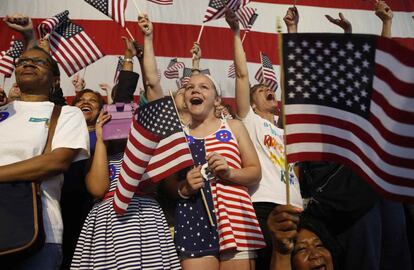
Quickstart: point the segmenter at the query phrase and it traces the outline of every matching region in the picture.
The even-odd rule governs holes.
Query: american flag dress
[[[162,210],[156,200],[151,197],[134,195],[126,212],[121,216],[117,215],[113,208],[113,196],[108,195],[108,198],[96,203],[90,212],[83,226],[75,251],[70,269],[181,269],[173,241]],[[115,190],[122,161],[123,152],[109,157],[110,185],[109,195]]]
[[[219,252],[234,251],[248,251],[260,249],[266,246],[264,240],[249,194],[246,187],[221,179],[214,178],[206,182],[204,189],[207,189],[206,196],[211,189],[211,196],[214,209],[210,209],[216,223],[215,228],[218,234],[217,244],[219,245]],[[205,163],[205,158],[206,154],[214,152],[224,156],[229,165],[233,169],[241,169],[241,159],[238,144],[226,120],[222,120],[220,128],[215,132],[204,138],[196,138],[188,136],[190,147],[196,164],[200,164]],[[177,206],[176,215],[177,225],[184,224],[191,224],[194,219],[197,223],[201,217],[205,220],[207,216],[199,214],[207,213],[203,205],[199,204],[199,208],[193,208],[190,212],[188,206],[198,194],[187,200],[181,199]],[[196,246],[200,242],[193,238],[185,243],[182,238],[184,236],[189,239],[188,235],[193,235],[192,231],[177,227],[176,231],[181,238],[179,242],[181,246],[187,247]],[[204,255],[202,251],[196,257]],[[183,203],[187,203],[187,207],[183,207]],[[207,237],[200,233],[200,237]],[[204,148],[204,152],[199,150]]]

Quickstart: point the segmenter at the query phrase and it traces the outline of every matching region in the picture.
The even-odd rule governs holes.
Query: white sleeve
[[[63,148],[78,149],[80,150],[74,161],[76,161],[89,158],[89,135],[85,119],[82,113],[79,108],[71,106],[63,106],[56,128],[52,143],[52,150],[59,148]]]

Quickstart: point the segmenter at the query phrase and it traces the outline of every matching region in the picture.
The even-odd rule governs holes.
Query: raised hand
[[[350,22],[346,19],[342,13],[339,13],[339,19],[335,19],[329,15],[325,15],[326,18],[332,23],[336,25],[337,25],[343,29],[345,33],[352,33],[352,26]]]
[[[136,51],[136,57],[137,55],[138,59],[142,59],[144,54],[144,49],[143,45],[140,44],[135,41],[133,41],[134,46]]]
[[[267,224],[269,229],[272,234],[273,245],[274,249],[281,254],[289,254],[293,251],[294,245],[294,240],[297,236],[297,230],[299,222],[299,215],[302,210],[291,205],[278,205],[268,216]]]
[[[187,173],[186,179],[183,183],[179,188],[180,189],[180,193],[185,196],[190,196],[196,193],[200,189],[204,186],[204,180],[201,173],[201,166],[196,166]]]
[[[111,118],[111,116],[107,111],[101,110],[96,122],[95,127],[96,136],[97,140],[103,141],[103,127]]]
[[[12,15],[7,15],[3,20],[9,27],[23,34],[23,35],[35,33],[34,32],[32,20],[27,16],[22,14],[17,13]]]
[[[79,74],[74,74],[76,75],[72,78],[72,82],[71,80],[73,87],[74,85],[75,91],[76,93],[82,91],[85,87],[85,83],[84,79],[79,76]]]
[[[192,59],[195,60],[200,60],[201,58],[201,49],[199,43],[195,42],[194,42],[193,46],[190,51],[190,52],[192,55]]]
[[[210,170],[215,176],[225,180],[227,180],[231,178],[231,170],[225,158],[214,151],[213,153],[209,153],[206,157],[207,163],[208,161],[208,166]]]
[[[387,21],[391,21],[393,17],[393,12],[389,6],[387,5],[385,1],[378,1],[375,6],[375,13],[383,22]]]
[[[143,13],[140,13],[138,17],[138,26],[139,26],[141,30],[145,37],[146,36],[151,36],[153,32],[153,26],[150,20],[149,19],[147,14]]]
[[[125,46],[124,57],[127,58],[132,58],[137,55],[137,51],[134,45],[134,41],[127,38],[128,37],[122,36],[123,41],[124,39]]]
[[[239,21],[236,15],[235,16],[235,12],[229,9],[229,10],[226,11],[225,17],[226,21],[230,27],[233,31],[238,31],[240,30]]]
[[[49,34],[48,34],[42,38],[40,38],[38,42],[38,46],[47,52],[50,53],[49,36]]]
[[[299,20],[299,16],[298,9],[295,7],[289,7],[283,19],[287,27],[288,32],[291,33],[296,33]]]

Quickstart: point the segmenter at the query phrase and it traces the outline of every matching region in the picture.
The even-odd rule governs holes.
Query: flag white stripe
[[[177,165],[177,163],[181,163],[190,159],[192,159],[192,158],[191,154],[186,154],[180,156],[174,160],[162,165],[162,167],[159,167],[156,169],[151,170],[149,173],[145,173],[142,178],[143,181],[148,179],[150,178],[154,178]]]
[[[373,115],[375,115],[385,128],[392,132],[393,133],[409,137],[413,137],[414,139],[414,126],[412,125],[398,122],[388,116],[383,109],[379,106],[373,101],[371,101],[371,106],[370,110]]]
[[[376,52],[375,61],[378,65],[379,64],[388,70],[397,78],[401,81],[411,84],[414,84],[414,67],[407,66],[402,63],[396,58],[390,54],[377,49]]]
[[[93,59],[96,60],[103,56],[102,52],[99,49],[86,33],[84,31],[80,33],[79,41],[80,39],[82,43],[82,45],[83,43],[87,50],[90,54]]]
[[[122,184],[118,184],[117,187],[120,193],[124,196],[128,198],[132,198],[135,193],[136,192],[129,191],[124,188]],[[139,182],[140,181],[124,181],[134,186],[137,186],[137,184],[135,184]],[[131,180],[130,178],[124,176],[126,175],[122,174],[123,179],[126,180],[126,178],[129,178],[129,180]],[[118,196],[113,196],[116,197]]]
[[[388,83],[386,81],[382,80],[376,76],[374,76],[373,84],[373,88],[383,95],[390,104],[391,105],[397,109],[404,107],[404,110],[408,112],[414,112],[414,98],[410,98],[403,96],[400,95],[394,91],[392,89]],[[403,107],[403,104],[407,104],[405,105]]]
[[[120,200],[119,199],[116,195],[114,195],[114,199],[115,205],[124,210],[126,210],[128,206],[129,205],[125,203]]]
[[[396,166],[392,165],[381,159],[381,158],[372,147],[365,143],[352,133],[346,130],[326,125],[316,124],[292,124],[287,126],[287,133],[291,135],[296,134],[306,134],[308,133],[325,134],[331,135],[348,141],[352,143],[366,155],[377,167],[381,169],[388,174],[400,177],[414,179],[414,169],[409,169]],[[384,145],[380,144],[381,149],[388,153],[397,157],[401,157],[400,152],[396,151],[399,147],[387,143]],[[409,148],[402,149],[402,150],[411,154],[411,156],[406,158],[413,159],[414,164],[414,150]],[[392,151],[394,153],[389,153]]]
[[[316,143],[315,141],[311,143],[301,143],[291,144],[287,146],[287,152],[290,154],[300,153],[317,152],[322,152],[329,153],[335,154],[346,158],[350,161],[357,165],[372,179],[384,190],[394,194],[398,194],[406,196],[412,196],[414,193],[414,188],[392,184],[385,181],[380,177],[373,172],[370,167],[365,164],[362,159],[353,152],[345,148],[340,147],[336,145]]]
[[[286,105],[286,115],[303,114],[317,114],[335,117],[339,119],[346,119],[350,122],[358,126],[362,127],[377,140],[383,137],[379,134],[375,127],[369,122],[365,119],[353,113],[349,113],[342,110],[320,105],[315,107],[315,105],[298,104],[296,105]],[[397,122],[389,117],[373,102],[371,102],[371,113],[375,115],[378,119],[379,118],[384,127],[393,133],[410,137],[414,138],[414,134],[413,127],[409,125]]]
[[[74,68],[76,69],[77,67],[72,67],[70,63],[68,62],[73,62],[70,55],[67,53],[66,49],[62,46],[58,46],[60,37],[55,33],[53,33],[50,37],[50,43],[51,49],[59,63],[60,63],[64,66],[63,68],[67,70],[70,74],[74,74],[75,72]],[[72,60],[70,61],[66,60],[68,59]],[[61,54],[63,53],[64,55]]]

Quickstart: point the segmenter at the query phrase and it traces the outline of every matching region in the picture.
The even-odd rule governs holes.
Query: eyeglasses
[[[48,59],[34,58],[27,58],[23,57],[21,58],[17,58],[14,60],[14,64],[16,68],[17,67],[28,64],[31,62],[35,65],[37,66],[48,67],[50,66],[50,63]]]

